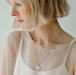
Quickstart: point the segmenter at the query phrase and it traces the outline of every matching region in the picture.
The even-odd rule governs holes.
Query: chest
[[[42,68],[40,69],[43,70],[50,70],[51,68],[51,70],[56,68],[60,66],[64,63],[69,71],[73,70],[72,69],[72,62],[71,64],[67,64],[72,61],[69,61],[73,59],[70,58],[70,52],[68,57],[65,56],[69,53],[67,53],[68,47],[67,47],[64,49],[60,51],[55,52],[51,54],[48,54],[49,51],[48,50],[37,47],[35,47],[35,45],[31,42],[29,41],[31,40],[23,40],[25,41],[22,46],[21,50],[21,54],[24,61],[26,63],[31,67],[34,69],[34,68],[36,65],[37,63],[38,65],[38,61],[39,62]]]
[[[48,51],[46,50],[42,51],[44,50],[38,49],[37,52],[39,54],[36,54],[36,52],[35,47],[33,50],[32,47],[30,47],[26,49],[24,47],[24,50],[22,52],[22,56],[25,63],[26,63],[31,67],[34,69],[36,67],[34,66],[38,64],[38,62],[39,62],[41,66],[41,70],[50,70],[51,68],[51,70],[56,68],[60,66],[64,63],[67,67],[68,70],[69,67],[67,66],[72,66],[72,65],[67,63],[69,63],[69,60],[66,61],[66,64],[65,62],[66,58],[67,48],[66,49],[59,52],[56,52],[48,55]],[[70,59],[69,56],[68,59]]]

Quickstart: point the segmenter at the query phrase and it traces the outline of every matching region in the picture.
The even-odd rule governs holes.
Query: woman
[[[1,65],[0,75],[75,75],[76,73],[76,43],[75,38],[66,32],[61,28],[59,23],[58,22],[57,18],[67,16],[69,12],[69,6],[66,0],[8,0],[12,7],[12,11],[11,15],[15,17],[15,19],[13,25],[14,29],[15,27],[17,28],[19,27],[23,30],[21,31],[15,31],[13,32],[7,37],[3,50]]]

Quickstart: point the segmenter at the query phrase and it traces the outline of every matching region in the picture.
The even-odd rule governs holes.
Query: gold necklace
[[[39,60],[38,60],[38,64],[35,66],[35,70],[39,71],[41,68],[40,64],[41,64],[45,58],[49,55],[50,52],[49,51],[45,57],[43,57],[43,58],[40,62],[39,64]],[[37,51],[36,49],[37,59],[38,59],[38,55]]]
[[[61,49],[63,49],[67,47],[69,45],[67,45],[64,47],[59,49],[53,50],[52,49],[50,50],[49,51],[46,55],[47,56],[42,57],[44,58],[40,60],[42,61],[39,62],[37,49],[35,46],[36,49],[35,54],[36,52],[36,57],[38,61],[38,63],[35,67],[35,71],[36,69],[37,71],[41,70],[41,66],[40,65],[43,61],[48,55],[53,53],[53,52],[61,50],[62,51]],[[37,44],[36,43],[36,45],[37,45]],[[41,47],[41,46],[40,45],[40,47]],[[50,52],[51,52],[51,53],[50,54]]]

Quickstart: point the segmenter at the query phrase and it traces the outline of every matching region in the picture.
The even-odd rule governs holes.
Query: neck
[[[36,36],[36,42],[40,43],[38,44],[42,43],[47,44],[49,42],[54,42],[52,43],[56,42],[55,43],[59,41],[61,37],[63,31],[59,25],[58,21],[57,20],[53,20],[55,21],[50,22],[46,25],[42,25],[41,27],[36,27],[34,31],[34,32]]]

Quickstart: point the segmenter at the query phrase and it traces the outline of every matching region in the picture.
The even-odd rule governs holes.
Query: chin
[[[23,23],[17,23],[21,26],[23,26]]]

